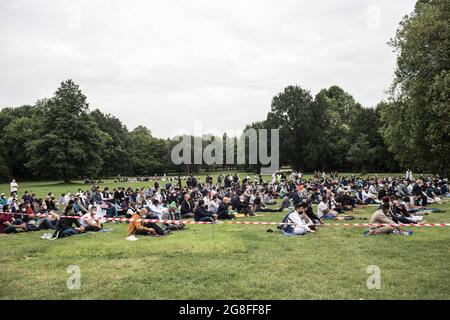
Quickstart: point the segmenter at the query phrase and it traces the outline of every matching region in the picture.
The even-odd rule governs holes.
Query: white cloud
[[[106,0],[60,1],[43,0],[31,1],[3,0],[0,4],[0,37],[2,41],[0,53],[0,107],[33,104],[38,99],[51,96],[61,81],[71,77],[77,82],[88,97],[90,104],[118,117],[131,129],[140,124],[148,126],[158,137],[168,137],[176,127],[192,130],[194,120],[203,121],[204,127],[222,130],[241,129],[250,122],[264,119],[270,108],[271,98],[289,84],[299,84],[315,93],[319,90],[334,84],[340,85],[365,106],[373,106],[384,97],[384,91],[390,84],[395,63],[394,55],[386,43],[393,36],[401,18],[412,10],[415,0],[300,1],[296,0],[198,1],[110,1]]]

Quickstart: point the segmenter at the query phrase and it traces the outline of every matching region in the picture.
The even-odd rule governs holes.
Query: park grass
[[[50,241],[38,239],[45,231],[4,236],[0,236],[0,265],[2,269],[2,284],[0,288],[0,299],[449,299],[450,228],[446,227],[411,228],[414,232],[414,236],[362,236],[364,228],[323,226],[316,234],[300,237],[285,237],[274,226],[252,225],[188,225],[187,230],[176,232],[163,238],[140,237],[138,241],[130,242],[125,240],[127,224],[106,224],[113,231],[106,233],[91,233]],[[57,187],[64,191],[77,190],[79,186],[47,183],[21,183],[21,191],[26,189],[58,192]],[[69,275],[66,271],[70,265],[79,266],[81,273],[81,289],[68,290],[66,283]],[[381,271],[381,289],[368,289],[366,283],[369,276],[366,269],[371,265],[377,265]],[[450,222],[450,201],[436,206],[447,212],[431,214],[425,218],[430,222]],[[376,207],[368,206],[351,213],[358,219],[351,221],[356,223],[367,222]],[[280,221],[285,213],[266,213],[259,217],[241,219],[245,221]],[[271,228],[273,233],[265,232]]]

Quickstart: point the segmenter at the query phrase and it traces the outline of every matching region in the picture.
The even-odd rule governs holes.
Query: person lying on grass
[[[370,224],[387,224],[390,226],[371,226],[368,231],[365,232],[365,235],[389,234],[410,235],[412,234],[412,231],[404,231],[399,228],[391,225],[397,224],[387,216],[390,209],[390,204],[385,202],[381,206],[381,208],[374,212],[370,220]]]
[[[306,215],[306,211],[308,207],[308,203],[302,203],[295,206],[295,210],[291,213],[287,214],[282,221],[284,223],[289,223],[291,224],[286,224],[282,226],[282,230],[284,235],[290,235],[288,236],[299,235],[303,235],[307,233],[315,233],[315,226],[313,221]]]

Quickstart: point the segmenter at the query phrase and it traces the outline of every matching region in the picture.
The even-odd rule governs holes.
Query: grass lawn
[[[4,236],[0,236],[0,263],[2,270],[2,284],[0,288],[0,299],[366,299],[450,299],[450,227],[433,227],[413,228],[414,236],[362,236],[364,228],[323,226],[316,234],[300,237],[285,237],[273,226],[243,225],[191,225],[184,231],[175,232],[167,237],[160,238],[142,237],[136,242],[125,241],[127,224],[106,224],[114,231],[106,233],[91,233],[50,241],[38,239],[45,231]],[[62,192],[75,191],[84,184],[32,183],[19,182],[21,191],[28,190],[42,196],[51,190],[57,195]],[[81,289],[68,290],[66,283],[69,275],[66,271],[69,265],[79,266],[81,271]],[[367,289],[366,282],[369,276],[366,268],[371,265],[377,265],[381,271],[381,289]],[[447,212],[426,216],[428,222],[450,222],[450,201],[438,206]],[[241,219],[253,221],[281,221],[283,213],[267,213],[260,217]],[[375,208],[368,206],[353,213],[356,217],[369,218]],[[350,222],[360,223],[369,221],[357,219]],[[2,184],[0,190],[5,193],[7,185]],[[265,232],[269,228],[274,229],[274,233]]]

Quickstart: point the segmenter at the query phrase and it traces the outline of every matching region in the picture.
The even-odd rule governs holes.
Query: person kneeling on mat
[[[282,230],[284,235],[303,235],[307,233],[313,233],[316,231],[310,228],[314,226],[307,222],[311,220],[305,221],[306,211],[308,206],[306,203],[296,204],[294,211],[285,216],[282,222],[285,223],[291,223],[283,225]]]

